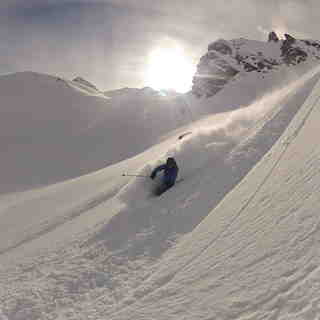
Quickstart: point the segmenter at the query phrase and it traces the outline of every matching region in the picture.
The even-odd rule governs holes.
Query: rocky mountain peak
[[[268,42],[273,42],[271,41],[275,42],[278,42],[280,40],[276,33],[273,31],[269,33],[268,38]]]
[[[192,90],[193,94],[199,97],[211,97],[224,88],[227,83],[236,77],[244,76],[249,72],[267,73],[280,68],[282,65],[293,66],[301,63],[309,59],[320,59],[320,42],[312,40],[299,40],[288,34],[284,35],[285,39],[280,39],[274,31],[270,31],[267,42],[246,39],[242,38],[238,39],[228,40],[221,39],[209,44],[207,53],[201,57],[197,67],[197,71],[193,79],[193,85]]]
[[[294,37],[288,34],[284,34],[286,40],[285,41],[290,43],[291,44],[295,42],[296,40]]]
[[[294,65],[302,62],[306,60],[308,56],[308,54],[299,44],[295,45],[293,44],[296,44],[296,39],[290,35],[289,34],[285,34],[285,39],[282,44],[281,47],[281,55],[285,64],[290,65]]]

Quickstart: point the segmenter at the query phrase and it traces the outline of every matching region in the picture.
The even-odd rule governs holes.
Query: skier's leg
[[[155,194],[158,196],[159,196],[163,193],[165,192],[173,186],[175,184],[168,184],[164,183],[160,185],[157,189]]]
[[[158,196],[159,196],[167,190],[168,188],[166,184],[162,184],[158,186],[155,191],[155,195]]]

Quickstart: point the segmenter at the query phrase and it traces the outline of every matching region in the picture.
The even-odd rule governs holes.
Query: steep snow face
[[[197,72],[194,78],[192,92],[199,97],[203,96],[208,97],[212,96],[222,89],[230,80],[236,77],[241,77],[250,72],[255,72],[265,74],[282,66],[296,65],[308,60],[310,61],[320,59],[320,42],[308,40],[297,40],[286,34],[286,39],[277,41],[275,39],[268,42],[249,40],[242,38],[228,41],[221,39],[214,42],[208,46],[208,52],[201,58],[197,68]]]
[[[113,320],[136,319],[304,319],[318,319],[320,315],[320,303],[319,299],[320,285],[320,257],[319,253],[320,235],[319,203],[320,179],[319,167],[320,151],[317,135],[320,119],[320,83],[318,82],[312,93],[279,140],[242,182],[223,199],[219,206],[174,248],[168,253],[155,273],[134,291],[127,305],[111,315]]]
[[[146,92],[136,97],[132,94],[127,96],[123,99],[110,99],[81,79],[70,81],[55,77],[28,72],[0,77],[0,94],[1,98],[0,117],[0,147],[1,151],[0,180],[0,193],[15,191],[52,183],[79,176],[104,167],[137,154],[156,142],[160,136],[190,121],[190,115],[184,112],[185,104],[176,98],[164,97]]]
[[[242,317],[263,319],[278,315],[299,318],[300,306],[307,315],[317,313],[317,268],[315,268],[318,230],[317,225],[317,192],[318,178],[317,169],[316,119],[305,138],[294,141],[295,133],[303,132],[303,126],[309,128],[308,117],[318,118],[318,114],[311,114],[317,107],[317,90],[306,103],[311,109],[304,106],[292,123],[287,134],[278,143],[252,172],[258,172],[251,178],[242,179],[270,148],[283,132],[312,90],[317,81],[316,72],[307,76],[256,101],[249,107],[207,117],[169,134],[167,138],[141,154],[89,175],[44,188],[18,194],[10,194],[0,198],[0,300],[2,313],[11,320],[35,319],[145,319],[166,320],[222,318],[228,320]],[[180,176],[186,179],[159,198],[150,196],[153,183],[150,179],[121,177],[124,171],[148,175],[153,167],[169,155],[174,155],[180,167]],[[281,152],[285,153],[297,142],[298,146],[284,157]],[[182,140],[177,137],[189,132]],[[315,283],[311,289],[309,280]]]

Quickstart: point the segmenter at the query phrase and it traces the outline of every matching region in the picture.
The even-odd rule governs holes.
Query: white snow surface
[[[299,79],[250,100],[250,94],[242,98],[237,110],[222,110],[217,114],[207,116],[169,132],[146,150],[132,157],[128,156],[98,171],[44,187],[33,188],[28,191],[4,194],[0,198],[0,319],[10,320],[35,319],[148,319],[165,320],[196,319],[318,319],[320,315],[320,284],[319,255],[320,235],[319,200],[320,178],[319,169],[320,149],[317,136],[320,120],[320,95],[319,68],[315,68]],[[150,193],[155,184],[150,179],[123,177],[122,173],[136,173],[149,176],[151,168],[165,160],[167,156],[174,156],[180,168],[179,177],[184,179],[158,199]],[[210,105],[222,105],[222,96],[237,99],[235,85],[215,99],[208,99],[207,112]],[[255,84],[260,93],[270,78]],[[187,133],[182,140],[177,137]]]
[[[190,121],[190,111],[186,110],[185,102],[174,98],[157,95],[151,95],[143,89],[138,96],[133,94],[122,97],[109,98],[83,81],[70,81],[55,77],[31,72],[25,72],[0,77],[0,94],[1,98],[0,115],[0,146],[1,154],[0,177],[0,194],[31,189],[87,174],[133,156],[143,151],[157,142],[160,136]]]

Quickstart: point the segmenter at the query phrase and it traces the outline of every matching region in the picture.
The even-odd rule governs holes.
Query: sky
[[[220,38],[228,39],[244,37],[249,39],[266,40],[269,31],[274,30],[281,36],[286,32],[298,38],[320,39],[318,35],[318,14],[320,5],[317,0],[267,0],[200,0],[196,1],[186,0],[163,0],[159,1],[139,0],[2,0],[0,6],[0,34],[1,40],[0,73],[5,74],[20,71],[33,71],[61,76],[69,79],[81,75],[102,90],[109,90],[124,87],[143,87],[149,85],[147,77],[150,54],[158,49],[178,47],[186,61],[195,68],[201,56],[206,52],[208,44]],[[165,66],[169,64],[164,61],[162,69],[165,73]]]

